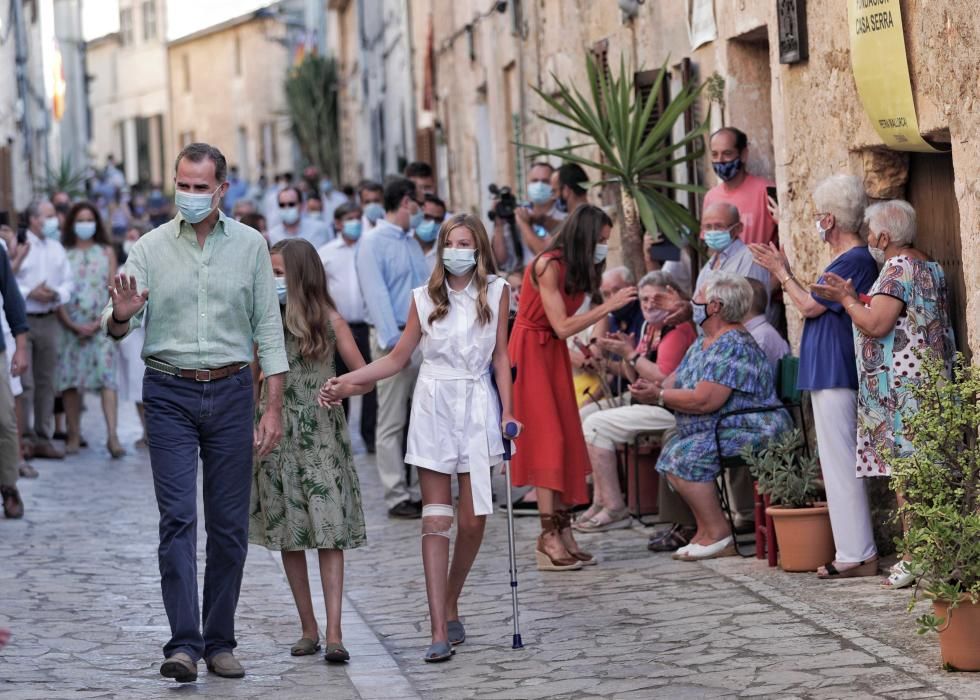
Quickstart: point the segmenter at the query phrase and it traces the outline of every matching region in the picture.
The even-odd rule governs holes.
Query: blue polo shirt
[[[857,389],[857,369],[851,320],[841,304],[823,299],[811,294],[816,301],[826,307],[827,311],[817,317],[805,320],[801,342],[798,386],[800,390],[815,390],[837,388]],[[858,246],[847,251],[832,262],[825,272],[833,272],[845,280],[851,279],[858,294],[866,294],[878,276],[878,268],[866,246]]]

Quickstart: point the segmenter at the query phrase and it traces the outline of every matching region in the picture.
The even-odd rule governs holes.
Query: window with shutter
[[[658,93],[655,98],[654,106],[643,132],[643,139],[649,134],[660,118],[670,100],[670,85],[669,74],[661,82]],[[635,72],[634,82],[639,104],[644,105],[649,96],[655,86],[662,69]],[[662,172],[650,171],[643,174],[643,179],[647,178],[673,182],[673,174],[670,170]],[[662,190],[664,194],[670,196],[669,192]],[[667,143],[671,142],[669,135]]]

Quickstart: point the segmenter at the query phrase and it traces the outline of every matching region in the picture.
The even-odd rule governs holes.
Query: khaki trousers
[[[409,365],[398,374],[378,382],[376,386],[378,404],[375,442],[377,467],[384,490],[384,499],[389,509],[406,500],[420,500],[420,495],[415,467],[406,468],[403,438],[409,418],[408,408],[421,364],[421,354],[416,350]],[[372,354],[374,361],[390,353],[378,346],[376,338],[372,336]]]
[[[22,375],[23,394],[19,397],[27,429],[27,434],[36,445],[50,443],[54,430],[54,404],[56,393],[55,382],[59,359],[59,347],[61,336],[61,326],[54,312],[41,316],[29,316],[28,320],[30,327],[27,346],[30,362],[29,370]]]
[[[15,409],[15,400],[10,385],[9,373],[0,372],[0,486],[15,486],[18,476],[18,467],[20,460]],[[6,367],[5,353],[0,353],[0,370]]]

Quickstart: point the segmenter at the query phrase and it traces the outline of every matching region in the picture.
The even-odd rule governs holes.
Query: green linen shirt
[[[183,369],[213,369],[237,363],[251,363],[257,346],[260,366],[267,377],[289,370],[285,349],[283,327],[267,243],[260,233],[220,213],[218,221],[201,249],[194,228],[178,214],[174,219],[147,233],[135,245],[121,271],[136,278],[140,290],[149,289],[147,305],[130,320],[129,332],[142,325],[146,332],[142,358],[151,357]],[[113,306],[111,300],[102,314],[102,328],[106,333]]]

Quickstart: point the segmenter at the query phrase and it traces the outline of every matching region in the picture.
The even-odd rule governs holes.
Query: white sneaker
[[[709,545],[702,545],[698,544],[690,545],[688,549],[678,558],[687,561],[692,561],[737,555],[732,537],[729,536]]]

